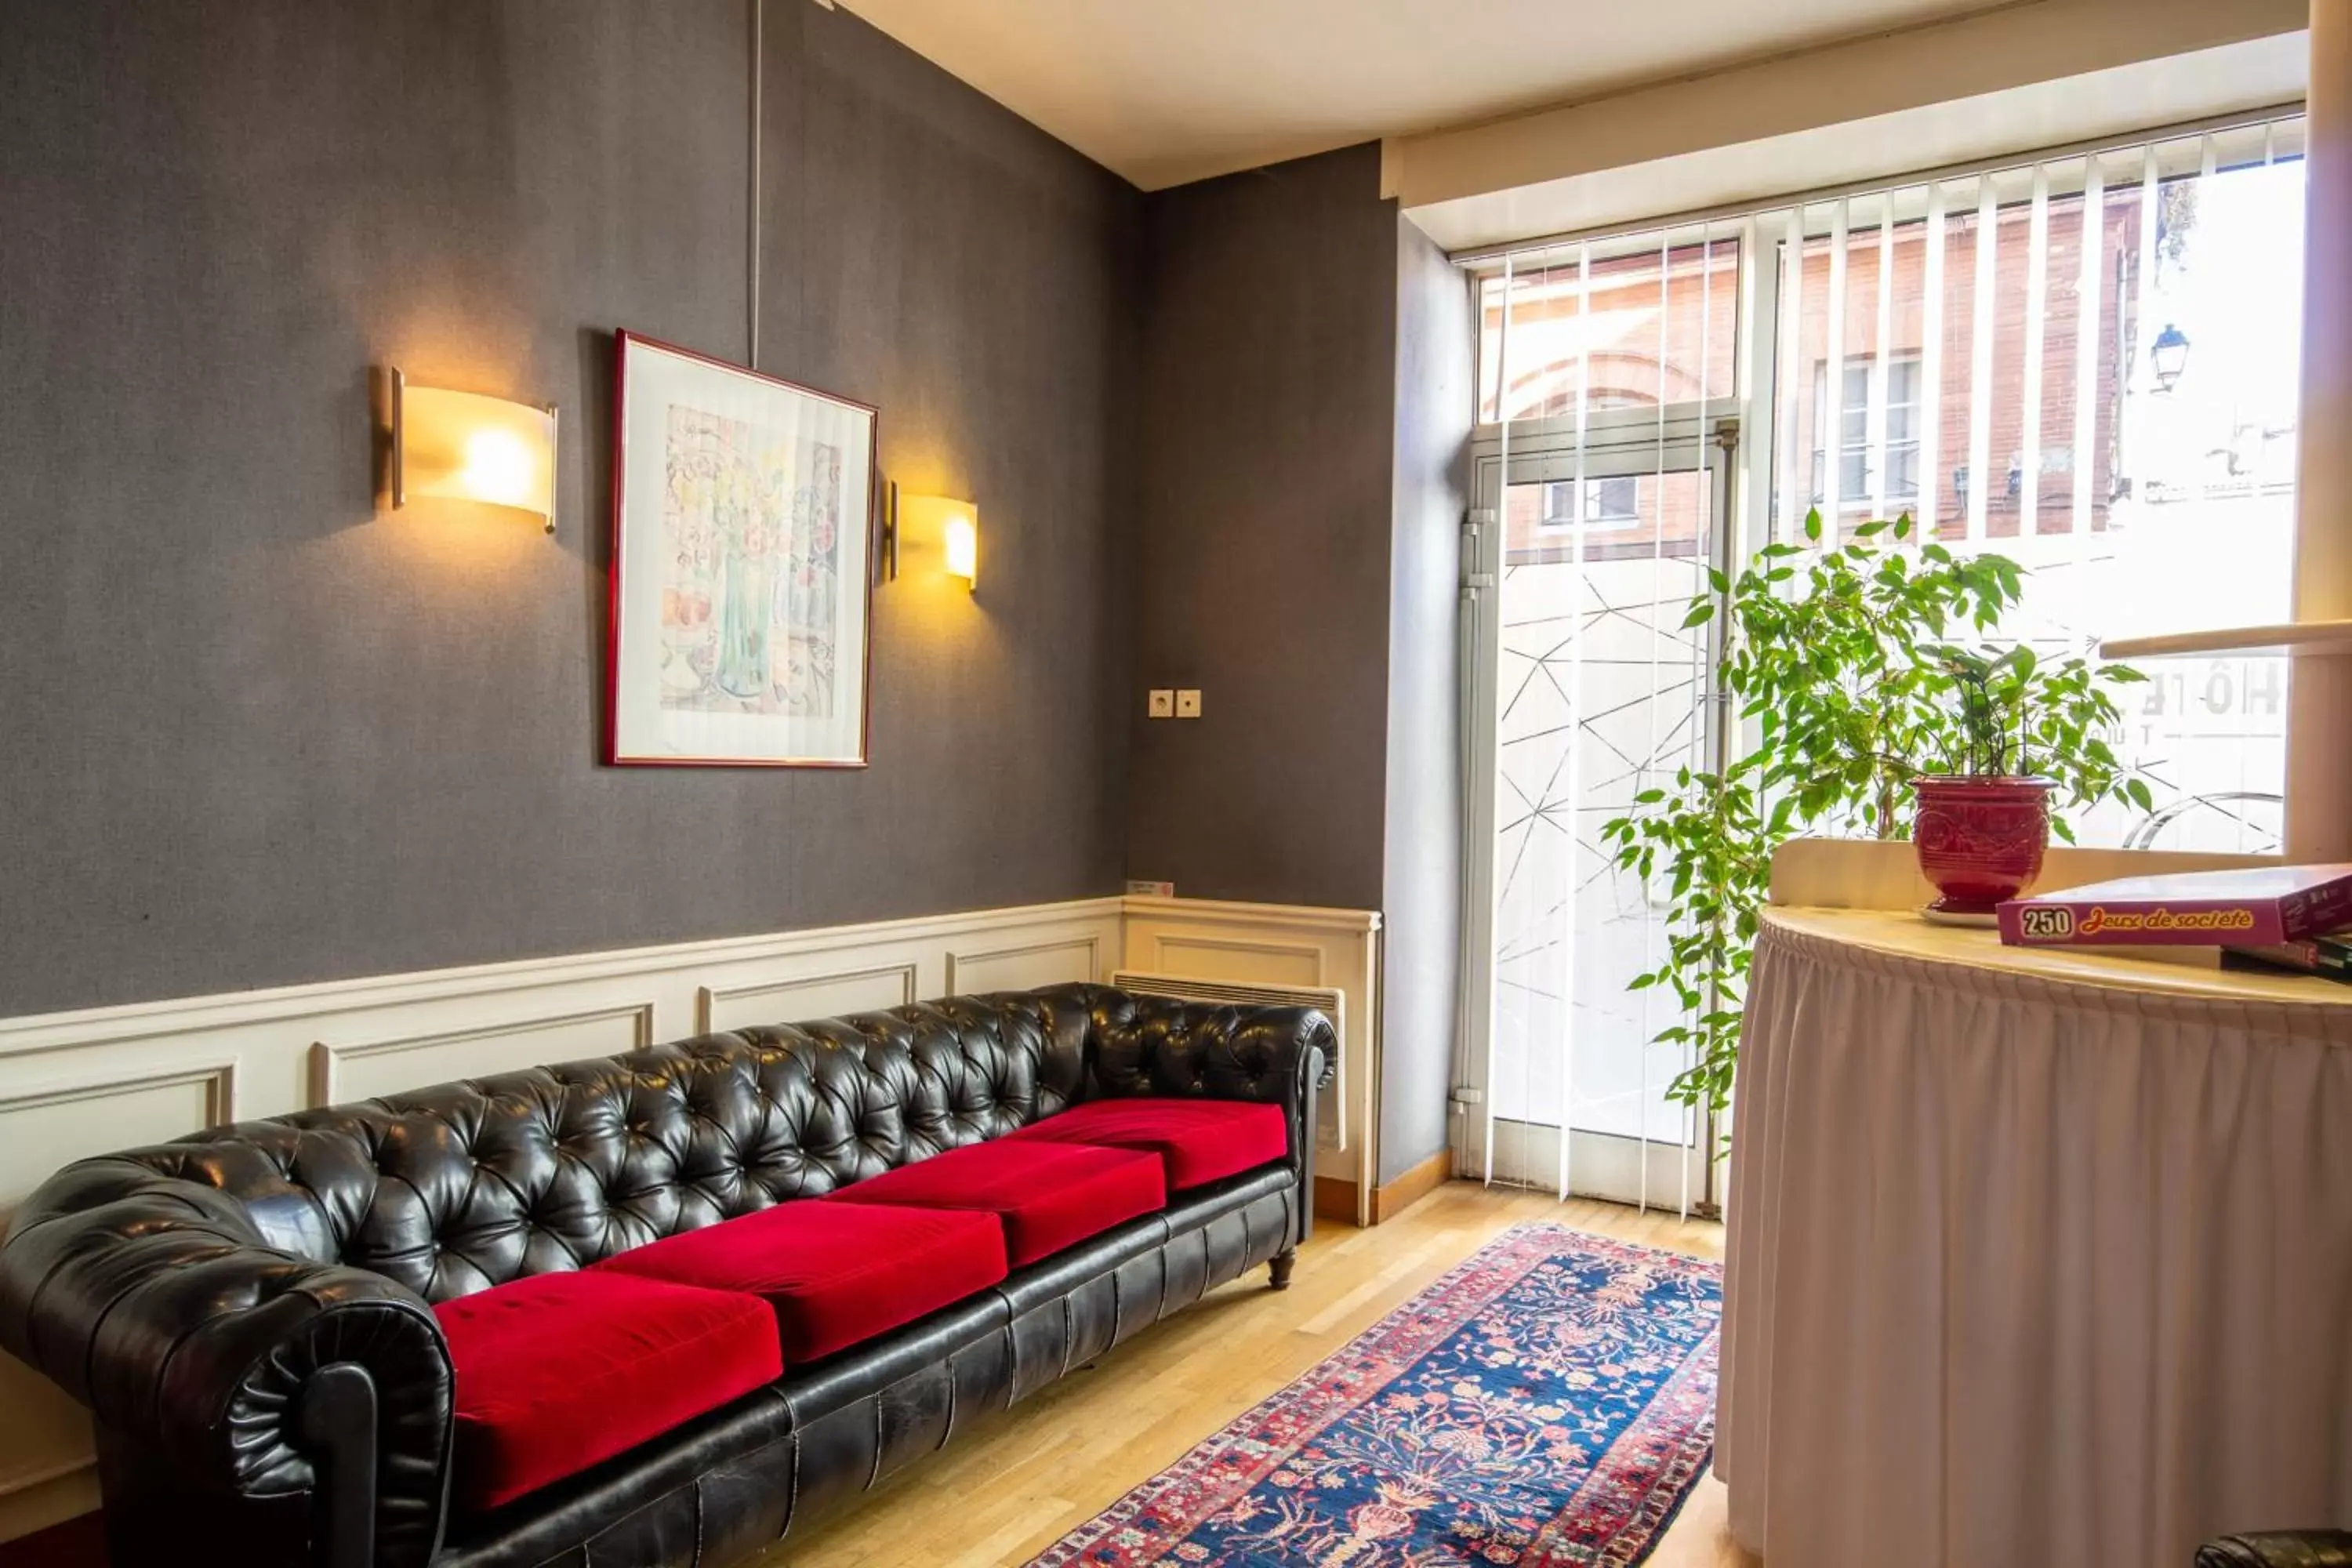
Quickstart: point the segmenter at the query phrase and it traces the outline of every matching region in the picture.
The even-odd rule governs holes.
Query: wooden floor
[[[1077,1372],[965,1433],[945,1451],[918,1463],[805,1536],[797,1533],[762,1561],[762,1568],[986,1568],[1024,1563],[1233,1419],[1303,1373],[1513,1223],[1549,1218],[1619,1239],[1720,1258],[1722,1226],[1595,1202],[1567,1203],[1451,1183],[1374,1230],[1323,1226],[1302,1250],[1291,1290],[1270,1292],[1262,1268],[1115,1349],[1093,1370]],[[1754,1568],[1724,1530],[1723,1489],[1706,1477],[1653,1558],[1654,1568]]]

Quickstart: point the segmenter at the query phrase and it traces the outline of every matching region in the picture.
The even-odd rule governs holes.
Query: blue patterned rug
[[[1471,1563],[1538,1568],[1640,1563],[1671,1522],[1710,1457],[1720,1301],[1719,1266],[1540,1223],[1517,1226],[1307,1373],[1034,1560],[1031,1568],[1423,1568]]]

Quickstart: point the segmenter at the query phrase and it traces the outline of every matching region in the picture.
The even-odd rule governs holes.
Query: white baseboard
[[[936,996],[1102,979],[1121,965],[1234,980],[1297,978],[1347,989],[1350,1077],[1370,1101],[1377,1068],[1377,913],[1166,899],[1104,898],[320,984],[0,1020],[0,1215],[68,1161],[217,1126],[461,1078],[608,1054],[708,1030],[837,1016]],[[11,1358],[0,1360],[0,1542],[84,1512],[96,1500],[87,1415],[69,1398]],[[1377,1156],[1369,1137],[1349,1152],[1349,1179]]]

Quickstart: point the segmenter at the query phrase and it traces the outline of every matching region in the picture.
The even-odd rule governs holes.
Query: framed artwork
[[[870,527],[877,435],[876,410],[623,331],[617,336],[607,762],[626,765],[865,766],[870,647]]]

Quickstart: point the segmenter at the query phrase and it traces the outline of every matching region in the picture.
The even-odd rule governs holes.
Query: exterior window
[[[1891,353],[1885,367],[1885,500],[1889,510],[1904,510],[1917,500],[1919,488],[1921,360],[1917,353]],[[1872,463],[1873,382],[1876,366],[1874,355],[1850,356],[1844,364],[1839,447],[1839,503],[1842,512],[1865,514],[1874,510],[1876,477]],[[1816,363],[1813,370],[1813,431],[1825,432],[1829,422],[1829,380],[1825,364]],[[1826,503],[1826,453],[1817,445],[1811,454],[1811,502],[1817,505]]]
[[[1614,529],[1633,525],[1639,521],[1639,479],[1635,475],[1584,480],[1585,498],[1580,521],[1584,527]],[[1576,527],[1580,521],[1575,506],[1575,481],[1553,481],[1544,486],[1544,512],[1541,526],[1549,531]]]

